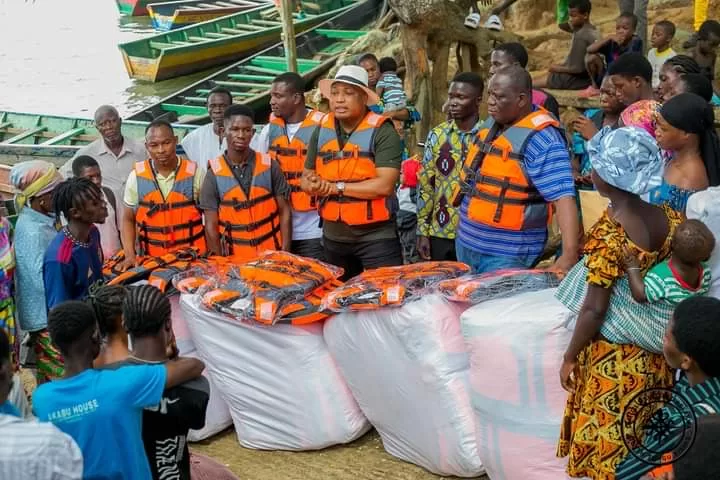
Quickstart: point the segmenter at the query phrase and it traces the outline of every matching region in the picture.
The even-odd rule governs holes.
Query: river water
[[[97,106],[107,103],[116,106],[121,115],[129,114],[145,107],[211,73],[205,72],[153,84],[136,81],[128,78],[117,43],[134,40],[153,33],[147,17],[121,17],[114,0],[0,0],[0,110],[91,117]]]

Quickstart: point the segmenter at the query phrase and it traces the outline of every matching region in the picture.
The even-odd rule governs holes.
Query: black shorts
[[[564,73],[552,73],[548,76],[547,83],[547,88],[561,90],[583,90],[591,85],[591,78],[586,74],[577,75]]]

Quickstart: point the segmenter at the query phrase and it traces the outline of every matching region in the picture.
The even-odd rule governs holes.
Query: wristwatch
[[[339,196],[343,196],[345,188],[345,182],[344,182],[341,181],[336,183],[336,187],[338,191]]]

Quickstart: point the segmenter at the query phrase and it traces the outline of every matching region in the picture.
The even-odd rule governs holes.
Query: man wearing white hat
[[[402,151],[400,139],[389,119],[371,112],[367,107],[378,102],[377,96],[368,86],[368,73],[360,66],[342,66],[334,78],[319,81],[320,92],[329,99],[331,113],[327,114],[310,139],[301,185],[304,191],[319,198],[319,209],[323,224],[323,242],[327,261],[345,269],[344,279],[354,276],[367,269],[385,266],[402,265],[403,260],[395,222],[397,207],[395,188],[399,177]]]

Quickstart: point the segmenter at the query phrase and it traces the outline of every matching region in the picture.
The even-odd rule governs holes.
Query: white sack
[[[687,218],[700,220],[707,225],[714,235],[716,240],[716,245],[710,260],[709,264],[712,274],[712,281],[709,295],[720,299],[720,186],[718,187],[711,187],[706,190],[694,193],[688,200],[686,210]]]
[[[486,302],[468,309],[461,316],[462,330],[470,356],[471,397],[476,419],[480,457],[491,480],[556,480],[565,478],[566,459],[558,459],[555,454],[567,394],[560,385],[559,372],[563,355],[573,333],[564,327],[570,313],[554,296],[555,288]]]
[[[19,373],[13,375],[11,387],[7,400],[15,406],[21,414],[23,418],[29,419],[33,418],[32,410],[25,392],[23,383]]]
[[[209,381],[210,391],[206,415],[205,425],[202,429],[189,431],[187,439],[191,442],[198,442],[218,434],[232,425],[232,420],[228,405],[223,399],[207,368],[202,373]],[[176,338],[176,343],[181,356],[186,356],[196,358],[201,358],[197,352],[189,331],[179,303],[180,296],[176,295],[170,298],[172,309],[172,320],[173,328]]]
[[[447,303],[440,295],[429,295],[400,307],[361,312],[338,314],[325,322],[325,337],[328,345],[362,410],[381,435],[385,449],[392,455],[425,468],[437,474],[473,477],[483,473],[475,437],[475,426],[469,398],[469,360],[460,331],[459,316],[464,307]]]
[[[207,311],[200,306],[199,297],[185,294],[181,299],[181,306],[196,348],[229,407],[240,444],[249,448],[275,450],[313,450],[350,442],[358,438],[369,430],[370,425],[358,407],[327,349],[320,324],[297,326],[282,324],[271,326],[241,323],[218,313]]]

